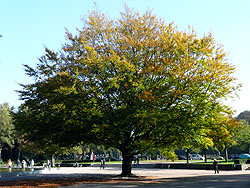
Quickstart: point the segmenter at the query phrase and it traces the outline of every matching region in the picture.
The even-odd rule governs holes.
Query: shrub
[[[234,164],[250,164],[250,159],[235,159],[234,162]]]

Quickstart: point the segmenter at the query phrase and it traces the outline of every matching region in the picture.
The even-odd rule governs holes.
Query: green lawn
[[[174,161],[166,160],[140,160],[140,163],[162,163],[173,162],[177,162],[186,163],[186,160],[178,160]],[[190,160],[189,162],[193,164],[212,164],[213,162],[213,160],[209,160],[211,159],[207,160],[207,163],[206,163],[202,160]],[[218,160],[218,163],[221,164],[234,164],[234,161],[230,160],[231,161],[227,162],[224,160]],[[123,162],[121,161],[106,161],[106,164],[118,164],[116,163],[120,164]],[[100,164],[100,162],[77,162],[80,164]],[[63,161],[61,160],[56,160],[56,163],[60,164]],[[72,165],[76,163],[74,162],[76,161],[72,160],[72,163],[69,162],[68,164],[72,164]],[[132,164],[134,163],[132,160]]]
[[[227,162],[224,160],[217,160],[219,164],[234,164],[234,161],[230,160]],[[207,160],[207,163],[206,163],[203,161],[198,161],[194,163],[201,164],[213,164],[213,160]]]

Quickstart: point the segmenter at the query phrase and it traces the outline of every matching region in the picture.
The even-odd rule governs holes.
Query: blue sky
[[[166,23],[174,22],[182,30],[186,29],[188,25],[192,25],[200,37],[211,30],[217,42],[223,44],[228,56],[229,61],[236,66],[236,71],[235,75],[238,79],[238,82],[243,84],[242,90],[234,101],[229,100],[228,104],[236,110],[236,115],[245,110],[250,110],[250,102],[249,98],[250,88],[250,58],[248,58],[250,47],[250,0],[149,0],[66,0],[2,0],[0,6],[0,33],[3,37],[0,38],[0,103],[7,102],[12,106],[18,107],[21,103],[15,90],[21,89],[17,83],[29,83],[32,81],[29,77],[25,75],[22,64],[27,64],[34,67],[38,62],[38,58],[44,55],[44,46],[57,51],[65,41],[65,28],[69,29],[71,32],[75,32],[76,27],[81,28],[82,24],[81,17],[88,15],[88,11],[94,7],[94,1],[101,10],[112,18],[119,18],[120,14],[125,4],[140,12],[144,12],[145,10],[152,9],[153,13],[165,19]]]

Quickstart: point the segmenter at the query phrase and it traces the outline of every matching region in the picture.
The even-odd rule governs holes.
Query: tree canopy
[[[232,110],[222,103],[223,99],[233,95],[239,88],[233,76],[235,67],[228,62],[223,47],[217,44],[211,32],[199,38],[196,32],[191,28],[181,32],[173,23],[168,24],[148,11],[142,14],[128,8],[127,7],[118,20],[111,20],[106,15],[94,10],[90,12],[82,27],[75,36],[67,30],[66,35],[68,43],[64,44],[59,52],[55,52],[46,48],[45,54],[35,68],[25,65],[27,75],[34,79],[34,83],[23,85],[23,89],[19,91],[21,98],[24,102],[16,115],[17,129],[24,133],[26,139],[38,142],[42,145],[57,144],[63,146],[72,146],[82,143],[91,143],[116,148],[122,152],[123,158],[122,175],[131,175],[131,161],[133,156],[151,148],[168,147],[168,148],[181,146],[189,144],[191,139],[200,142],[208,141],[211,146],[214,141],[214,134],[228,133],[229,125],[220,122],[226,122]]]
[[[11,109],[8,104],[9,103],[3,103],[5,104],[0,104],[0,158],[1,156],[1,152],[3,144],[5,144],[5,143],[11,146],[13,144],[13,140],[12,135],[13,137],[13,131],[14,127],[11,114]]]

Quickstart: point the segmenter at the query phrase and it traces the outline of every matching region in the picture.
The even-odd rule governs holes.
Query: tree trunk
[[[111,152],[109,150],[108,154],[109,152],[109,158],[108,158],[110,163],[111,159]]]
[[[190,150],[188,148],[186,153],[187,163],[189,163]]]
[[[74,154],[74,160],[76,160],[77,152],[75,150],[73,154]]]
[[[18,148],[18,157],[17,158],[19,159],[16,159],[20,161],[21,150],[22,149]]]
[[[2,150],[2,146],[0,144],[0,159],[2,159],[1,154]]]
[[[227,144],[225,142],[225,159],[227,163],[228,161],[228,155]]]
[[[205,162],[206,164],[207,162],[207,149],[205,148],[204,150]]]
[[[125,151],[123,151],[122,154],[123,159],[122,164],[122,171],[121,176],[128,177],[128,176],[132,176],[132,163],[133,155],[129,154]]]

